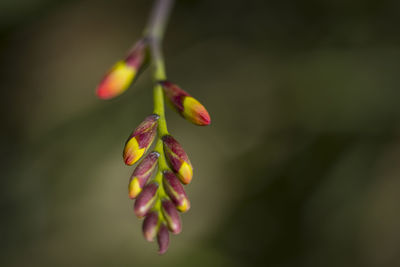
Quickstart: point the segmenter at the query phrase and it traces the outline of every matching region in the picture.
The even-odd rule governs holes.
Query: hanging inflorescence
[[[138,218],[144,218],[143,225],[143,233],[146,240],[151,241],[157,238],[160,254],[166,253],[169,242],[169,232],[176,234],[181,232],[181,220],[178,211],[183,213],[190,209],[190,202],[185,192],[182,184],[189,184],[193,176],[193,168],[188,156],[180,144],[167,130],[164,108],[164,98],[168,101],[175,110],[183,117],[194,124],[202,126],[210,125],[210,116],[202,104],[175,84],[167,80],[160,45],[167,17],[172,4],[172,0],[157,0],[155,7],[147,29],[142,39],[137,42],[125,58],[117,62],[106,74],[97,89],[97,96],[102,99],[110,99],[124,92],[149,62],[153,65],[155,82],[154,91],[154,111],[139,124],[126,141],[123,152],[123,158],[126,165],[132,165],[142,159],[137,165],[132,174],[129,181],[128,192],[130,199],[135,199],[134,212]],[[154,141],[155,145],[152,151],[147,153]]]

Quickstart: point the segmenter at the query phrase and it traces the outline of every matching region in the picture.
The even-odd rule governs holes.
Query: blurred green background
[[[0,240],[0,266],[333,266],[400,266],[400,138],[399,133],[400,111],[399,101],[400,69],[400,1],[323,0],[237,1],[193,0],[176,2],[166,34],[164,47],[169,77],[201,101],[212,115],[211,127],[192,126],[168,109],[167,116],[170,131],[184,146],[195,168],[194,180],[186,188],[192,203],[191,211],[183,216],[183,233],[171,238],[169,253],[158,257],[156,244],[145,242],[141,232],[141,221],[135,218],[127,192],[127,183],[133,168],[124,166],[121,155],[127,135],[152,111],[152,80],[147,70],[123,96],[110,101],[99,101],[93,91],[106,70],[139,38],[147,20],[152,1],[58,0],[0,0],[0,11],[1,161],[0,199],[1,209]]]

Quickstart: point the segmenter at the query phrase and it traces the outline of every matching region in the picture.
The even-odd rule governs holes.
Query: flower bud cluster
[[[123,157],[125,164],[132,165],[142,159],[137,165],[130,178],[128,188],[128,195],[130,199],[135,199],[134,206],[134,212],[138,218],[144,218],[143,225],[143,234],[146,240],[153,241],[156,237],[159,244],[159,254],[166,253],[169,243],[169,233],[178,234],[182,231],[182,224],[179,212],[187,212],[190,208],[190,203],[183,186],[191,182],[193,175],[193,168],[188,156],[178,141],[168,133],[159,134],[155,150],[145,155],[151,146],[155,139],[159,125],[160,116],[155,113],[146,117],[133,132],[129,137],[125,144],[123,151]],[[150,178],[156,173],[154,179]]]
[[[134,201],[133,209],[135,215],[139,218],[143,218],[142,231],[146,240],[151,242],[156,239],[159,245],[159,253],[163,254],[168,250],[170,234],[179,234],[182,230],[180,214],[188,211],[191,206],[183,186],[188,184],[192,181],[193,173],[193,168],[188,156],[181,145],[167,130],[164,107],[164,100],[168,101],[172,108],[185,119],[197,125],[203,126],[211,124],[210,114],[201,103],[177,85],[165,79],[166,77],[160,46],[160,38],[156,34],[159,27],[155,24],[150,24],[150,28],[145,36],[135,44],[133,48],[124,59],[117,62],[105,75],[95,91],[100,99],[111,99],[123,93],[137,77],[147,64],[151,62],[154,66],[155,85],[154,90],[154,112],[143,120],[134,130],[128,138],[123,149],[123,161],[129,166],[137,164],[129,180],[128,187],[128,197]],[[167,10],[167,4],[172,2],[168,0],[158,1],[160,9]],[[153,13],[160,15],[162,11]],[[156,20],[157,23],[164,20]],[[150,149],[154,142],[154,148]]]
[[[128,191],[129,198],[135,199],[134,206],[134,212],[138,218],[144,218],[143,225],[143,234],[146,240],[153,241],[156,236],[159,244],[159,253],[166,253],[169,242],[169,232],[176,234],[180,234],[182,227],[180,216],[178,212],[187,212],[190,208],[190,202],[184,190],[182,183],[187,184],[191,181],[193,173],[193,169],[189,159],[182,147],[171,135],[167,134],[159,139],[160,152],[153,151],[144,156],[145,153],[153,143],[156,132],[155,130],[158,124],[159,116],[154,114],[149,116],[135,129],[126,142],[123,152],[123,157],[126,164],[131,165],[143,158],[138,164],[134,170],[129,180]],[[164,161],[164,168],[160,168],[159,163],[160,159]],[[156,169],[158,164],[158,169],[155,179],[151,178]]]

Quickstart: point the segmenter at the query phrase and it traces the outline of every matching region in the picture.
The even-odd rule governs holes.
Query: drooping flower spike
[[[124,144],[123,155],[124,163],[129,166],[139,162],[129,179],[128,188],[128,197],[134,200],[133,210],[137,217],[144,218],[142,228],[144,238],[150,242],[156,238],[159,246],[159,254],[164,254],[168,248],[170,237],[169,233],[178,234],[182,231],[182,223],[179,212],[187,212],[190,208],[190,202],[182,184],[189,184],[193,176],[193,168],[188,156],[181,145],[168,133],[164,107],[164,100],[168,100],[179,114],[196,125],[209,125],[211,121],[209,114],[202,104],[176,85],[168,81],[160,48],[162,35],[165,28],[164,24],[171,8],[173,0],[156,0],[156,4],[148,26],[143,37],[128,54],[126,58],[116,63],[112,69],[107,72],[97,89],[97,96],[102,99],[109,99],[119,95],[125,91],[145,65],[146,61],[151,61],[153,66],[154,82],[154,110],[152,115],[146,117],[135,129]],[[152,151],[146,155],[155,140],[155,145]]]
[[[104,99],[110,99],[119,95],[123,93],[131,84],[143,66],[146,59],[147,42],[144,40],[140,40],[129,53],[126,58],[115,63],[113,67],[107,72],[102,80],[99,85],[96,91],[99,98]]]

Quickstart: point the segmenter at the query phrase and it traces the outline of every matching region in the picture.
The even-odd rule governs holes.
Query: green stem
[[[166,80],[167,77],[165,69],[165,65],[163,55],[161,49],[161,45],[165,30],[168,17],[172,7],[174,0],[157,0],[155,4],[147,27],[144,34],[146,39],[149,43],[153,70],[153,76],[155,83],[153,94],[154,106],[154,114],[159,115],[158,126],[158,136],[156,145],[154,150],[160,154],[158,162],[158,171],[154,180],[159,185],[158,194],[158,198],[153,209],[160,211],[161,209],[161,200],[167,197],[167,195],[163,187],[163,171],[169,170],[164,151],[162,137],[168,134],[167,124],[166,121],[163,89],[159,83],[159,81]],[[160,220],[163,214],[159,212]]]
[[[159,39],[163,38],[168,18],[174,2],[174,0],[156,0],[156,2],[153,9],[147,26],[145,30],[145,36],[149,36],[156,37]]]
[[[148,26],[145,31],[145,35],[150,45],[151,56],[152,60],[154,74],[153,77],[156,84],[154,88],[154,113],[160,115],[158,126],[158,133],[160,138],[168,133],[165,116],[164,103],[164,97],[162,87],[158,83],[158,82],[166,79],[167,77],[165,69],[165,65],[163,55],[161,49],[161,43],[163,38],[168,17],[172,7],[174,0],[158,0],[156,2],[149,21]]]

